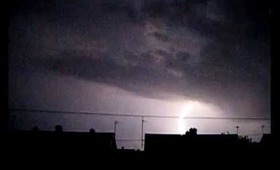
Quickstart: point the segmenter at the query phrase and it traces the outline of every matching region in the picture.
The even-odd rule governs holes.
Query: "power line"
[[[105,113],[87,112],[80,112],[66,111],[48,110],[27,109],[26,109],[10,108],[11,111],[21,111],[28,112],[45,113],[64,114],[77,114],[90,115],[109,116],[129,117],[133,117],[142,118],[142,117],[149,118],[158,118],[177,119],[181,118],[186,119],[200,119],[227,120],[253,120],[251,121],[262,120],[269,121],[270,119],[271,118],[252,117],[190,117],[168,116],[150,115],[141,115],[125,114],[109,113]]]
[[[141,139],[116,139],[116,141],[139,141],[139,142],[143,140]]]

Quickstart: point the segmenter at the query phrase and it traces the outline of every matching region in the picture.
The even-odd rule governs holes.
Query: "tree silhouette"
[[[95,129],[92,128],[88,131],[92,134],[95,134],[96,130],[95,132]]]
[[[55,128],[55,132],[61,133],[62,131],[63,133],[63,127],[60,125],[56,125]]]
[[[32,129],[33,132],[38,132],[39,130],[38,126],[34,126]]]
[[[190,128],[189,131],[186,132],[185,135],[197,135],[197,129],[195,128]]]

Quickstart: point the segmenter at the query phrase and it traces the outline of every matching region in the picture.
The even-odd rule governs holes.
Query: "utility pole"
[[[142,115],[141,128],[141,146],[143,149],[144,143],[143,131],[144,129],[144,118]]]
[[[266,126],[263,125],[261,126],[262,130],[262,135],[264,135],[264,127]]]
[[[114,121],[114,132],[116,137],[117,133],[116,135],[117,132],[116,129],[117,131],[116,127],[117,128],[118,121]]]

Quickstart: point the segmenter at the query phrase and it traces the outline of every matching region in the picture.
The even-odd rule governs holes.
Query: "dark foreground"
[[[23,167],[40,169],[45,168],[58,168],[59,165],[62,168],[77,166],[80,170],[87,167],[100,169],[112,167],[122,168],[127,167],[132,169],[145,168],[149,168],[150,166],[163,167],[167,165],[185,167],[222,167],[226,168],[259,167],[263,166],[267,168],[273,165],[277,156],[276,142],[270,135],[261,143],[234,142],[232,143],[225,140],[222,142],[217,140],[215,136],[207,137],[181,137],[177,139],[173,136],[164,136],[150,135],[146,134],[145,150],[141,151],[121,149],[117,149],[113,133],[81,133],[35,132],[11,132],[2,134],[1,139],[1,159],[2,165],[6,165],[9,169],[20,166],[22,169]],[[207,141],[207,138],[211,138],[211,141]]]

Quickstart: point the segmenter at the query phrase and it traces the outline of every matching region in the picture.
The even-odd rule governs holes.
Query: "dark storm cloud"
[[[94,81],[104,83],[122,88],[135,93],[142,96],[151,97],[160,97],[160,93],[166,91],[177,93],[182,89],[184,82],[166,70],[152,66],[155,61],[151,56],[150,52],[144,53],[137,57],[141,59],[139,59],[135,56],[127,54],[124,58],[131,64],[127,65],[121,65],[115,61],[106,57],[95,59],[90,57],[84,56],[79,55],[79,52],[69,51],[58,54],[60,58],[48,59],[41,59],[34,62],[32,66],[36,66],[43,71],[48,71],[50,70],[54,73],[62,75],[71,76],[90,81]],[[177,62],[177,64],[181,62],[179,61],[172,60],[173,63]],[[156,51],[159,53],[167,54],[160,51]]]
[[[213,0],[205,1],[138,1],[115,1],[97,1],[90,3],[86,1],[53,1],[49,3],[35,3],[25,4],[16,9],[11,18],[12,22],[11,27],[11,44],[12,52],[16,56],[20,54],[27,58],[12,57],[14,67],[21,65],[28,67],[33,66],[39,70],[107,84],[119,87],[145,97],[162,98],[161,93],[165,92],[217,103],[222,105],[227,103],[243,112],[248,111],[255,105],[263,104],[258,108],[259,112],[268,110],[267,99],[269,92],[269,57],[267,20],[268,6],[262,1],[252,1],[242,2],[230,1],[219,3]]]

